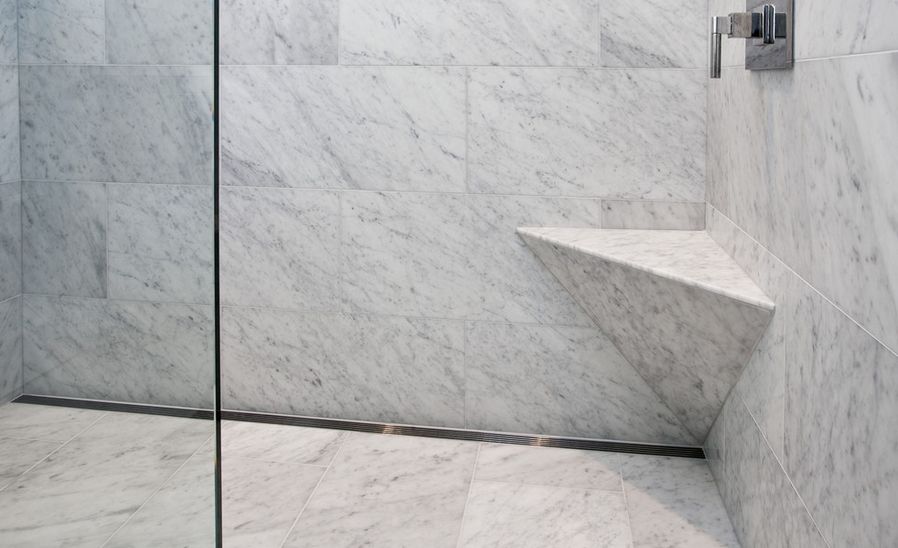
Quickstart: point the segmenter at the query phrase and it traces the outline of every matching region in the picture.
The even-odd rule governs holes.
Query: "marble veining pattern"
[[[59,444],[69,441],[77,435],[83,432],[101,418],[105,413],[100,411],[76,409],[63,407],[15,404],[0,406],[0,437],[15,439],[28,439],[57,442]]]
[[[26,295],[24,299],[24,346],[25,392],[31,393],[95,399],[196,407],[211,407],[213,376],[213,318],[211,306],[150,303]]]
[[[228,305],[262,306],[323,311],[337,311],[340,307],[340,199],[336,193],[323,191],[301,191],[290,189],[226,187],[221,190],[221,267],[222,301]]]
[[[463,2],[440,0],[342,0],[340,8],[340,61],[349,64],[432,65],[519,65],[574,66],[593,65],[598,61],[597,3],[593,0],[558,0],[549,3],[536,0],[474,0]]]
[[[0,65],[0,183],[13,182],[20,180],[19,135],[19,85],[18,68],[13,65]]]
[[[108,185],[109,204],[108,249],[108,296],[113,299],[179,302],[202,304],[212,304],[214,268],[212,263],[213,225],[212,213],[213,199],[211,187],[160,185]]]
[[[678,26],[677,32],[671,32],[671,4],[658,0],[601,0],[599,8],[600,34],[600,65],[608,67],[648,67],[704,68],[707,64],[706,51],[707,34],[706,25],[699,24]],[[707,12],[707,2],[703,0],[687,0],[677,4],[676,10],[696,16]]]
[[[0,63],[9,64],[15,64],[18,60],[18,47],[17,0],[0,0]]]
[[[222,421],[222,454],[234,458],[322,466],[329,465],[346,436],[345,433],[332,430],[246,422]]]
[[[212,73],[208,67],[42,66],[21,66],[22,171],[24,179],[149,183],[212,184]]]
[[[829,10],[821,9],[815,3],[795,2],[795,19],[805,23],[795,25],[795,58],[802,59],[874,52],[898,49],[898,3],[894,0],[849,0],[840,5],[840,10]]]
[[[24,440],[0,437],[0,492],[20,476],[60,447],[61,443],[57,442],[36,440]]]
[[[677,418],[604,336],[594,328],[538,326],[470,322],[467,327],[466,426],[470,428],[516,432],[537,432],[558,435],[693,445],[697,440],[680,423]]]
[[[474,192],[605,197],[609,198],[702,201],[704,192],[705,100],[705,71],[651,71],[604,69],[470,68],[469,73],[469,189]]]
[[[22,257],[21,222],[21,192],[19,183],[0,183],[0,301],[20,294],[22,285],[21,280],[22,269],[21,264]]]
[[[18,21],[19,59],[22,64],[43,63],[55,63],[101,64],[105,62],[105,0],[18,0]]]
[[[305,0],[301,2],[290,0],[224,0],[221,5],[221,59],[223,64],[245,64],[272,65],[291,64],[304,65],[337,63],[339,0]]]
[[[161,65],[211,64],[214,52],[213,33],[213,0],[141,0],[137,2],[130,0],[105,0],[106,34],[106,48],[109,64],[138,64]]]
[[[520,231],[533,250],[586,310],[631,365],[698,440],[704,440],[727,395],[736,382],[755,345],[770,321],[772,304],[768,301],[765,306],[707,289],[695,282],[683,283],[676,278],[657,275],[672,272],[669,265],[680,266],[677,259],[646,253],[653,245],[638,246],[632,235],[651,235],[654,231],[609,231],[608,241],[603,239],[604,230],[552,229],[528,229]],[[606,242],[614,249],[627,249],[625,254],[602,256],[603,246]],[[626,259],[645,259],[649,267],[632,268]],[[703,238],[698,241],[705,247],[717,245],[704,233],[695,233]],[[722,269],[722,279],[727,280],[739,269],[732,265],[730,269]],[[622,242],[616,235],[625,236],[636,248],[614,246]],[[714,271],[700,266],[692,269],[702,275],[712,275]],[[663,234],[689,237],[690,233],[671,231]],[[717,247],[717,252],[732,263],[731,259]],[[698,254],[699,266],[707,259]],[[751,283],[742,271],[741,278]]]
[[[662,230],[703,230],[705,226],[705,202],[667,202],[636,200],[602,200],[601,223],[603,229],[639,229]]]
[[[419,67],[233,67],[222,68],[222,183],[229,185],[457,191],[464,190],[465,164],[465,94],[464,69]]]
[[[311,313],[269,309],[225,308],[222,321],[223,406],[227,408],[315,416],[458,427],[463,427],[464,339],[462,322],[430,319]]]
[[[5,403],[22,393],[23,386],[22,349],[21,296],[16,296],[0,302],[0,404]]]
[[[102,298],[107,296],[107,190],[104,184],[37,183],[27,182],[22,184],[22,210],[23,286],[25,292],[34,293]]]
[[[596,489],[610,491],[621,491],[620,454],[611,453],[542,447],[536,447],[483,443],[480,448],[474,478],[481,481],[513,483],[582,489]]]

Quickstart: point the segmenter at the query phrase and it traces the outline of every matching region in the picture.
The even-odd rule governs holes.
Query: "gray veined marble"
[[[352,64],[417,65],[594,65],[598,57],[597,3],[591,0],[557,0],[549,3],[536,0],[472,0],[464,2],[441,0],[345,0],[341,2],[340,33],[340,58],[342,63]]]
[[[227,185],[450,191],[465,190],[465,96],[464,69],[419,67],[231,67],[222,68],[222,181]]]
[[[210,187],[166,185],[124,185],[108,185],[109,204],[108,249],[108,296],[113,299],[179,302],[201,304],[212,304],[214,270],[212,262],[213,242],[213,195]]]
[[[22,285],[21,280],[22,267],[21,212],[21,200],[20,185],[16,183],[2,183],[0,187],[0,301],[20,294]]]
[[[394,317],[311,313],[268,309],[224,308],[222,323],[223,407],[231,409],[455,427],[464,427],[464,336],[462,322]]]
[[[20,476],[60,447],[62,444],[58,442],[35,440],[25,440],[0,437],[0,492]]]
[[[687,68],[703,68],[707,63],[706,53],[707,31],[704,16],[708,8],[706,0],[688,0],[678,3],[675,8],[668,3],[657,0],[601,0],[599,11],[601,41],[599,65],[607,67],[635,67],[658,68],[666,67]],[[672,21],[671,9],[688,14],[700,21],[695,24],[678,25]]]
[[[6,403],[21,394],[23,389],[22,350],[21,295],[0,302],[0,404]]]
[[[596,489],[610,491],[621,491],[620,454],[591,451],[485,443],[481,445],[474,476],[475,480],[585,489]]]
[[[795,28],[795,54],[797,59],[824,57],[884,51],[898,49],[898,3],[893,0],[848,0],[839,4],[839,9],[822,9],[818,4],[811,2],[795,2],[795,17],[797,22]]]
[[[27,295],[24,302],[24,360],[26,392],[31,393],[95,399],[194,407],[211,407],[213,376],[213,314],[210,306],[113,301],[77,298],[63,298]]]
[[[574,548],[590,548],[598,546],[610,548],[629,548],[633,546],[623,493],[618,492],[482,481],[474,481],[469,496],[459,545],[466,548],[505,547],[540,548],[551,546],[562,546]]]
[[[614,198],[700,201],[704,199],[705,98],[705,75],[703,71],[657,71],[614,69],[482,68],[469,69],[469,191],[486,193],[591,196]]]
[[[258,306],[334,312],[340,310],[340,198],[335,192],[271,188],[248,188],[228,187],[221,190],[221,269],[222,301],[228,305]]]
[[[101,64],[105,62],[105,39],[104,0],[18,0],[18,14],[19,58],[21,63],[54,63]]]
[[[466,424],[467,428],[516,432],[535,432],[554,435],[693,445],[698,440],[682,426],[674,414],[626,361],[607,338],[593,327],[565,327],[468,322],[467,326],[466,401]]]
[[[27,182],[22,184],[22,211],[23,287],[25,292],[33,293],[104,298],[107,290],[107,190],[104,184]]]
[[[13,182],[20,180],[19,135],[19,85],[18,68],[13,65],[0,65],[0,183]]]
[[[30,439],[55,442],[59,444],[67,442],[90,427],[106,413],[100,411],[60,407],[13,403],[0,407],[0,437],[15,439]]]
[[[17,0],[0,0],[0,63],[7,64],[14,64],[18,62],[18,47]]]
[[[130,0],[106,0],[105,12],[106,28],[106,48],[109,64],[150,64],[154,65],[211,64],[214,52],[213,33],[213,0],[141,0],[137,2]]]
[[[368,545],[381,546],[426,546],[436,548],[456,546],[464,508],[478,445],[462,441],[351,433],[284,544],[285,547],[350,546]]]
[[[333,430],[247,422],[226,421],[222,422],[222,458],[246,459],[320,466],[328,466],[347,435],[342,432]]]
[[[638,200],[602,200],[602,218],[601,227],[608,229],[640,229],[663,230],[703,230],[705,226],[705,202],[669,202]],[[562,226],[572,226],[566,224]]]
[[[698,440],[704,440],[726,397],[738,379],[756,344],[770,321],[774,305],[723,250],[703,231],[655,231],[546,228],[525,228],[518,231],[546,266],[585,309],[628,361]]]
[[[36,179],[147,183],[212,184],[212,69],[207,67],[41,66],[23,66],[20,71],[23,175],[25,179]]]
[[[223,64],[248,64],[269,65],[294,64],[299,65],[322,64],[337,64],[339,0],[224,0],[221,5],[221,60]]]

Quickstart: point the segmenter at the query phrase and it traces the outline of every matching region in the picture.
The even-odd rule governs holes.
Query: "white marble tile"
[[[116,299],[159,301],[211,304],[213,295],[214,271],[212,262],[213,246],[213,189],[206,187],[166,185],[108,185],[109,208],[108,245],[108,297]]]
[[[786,380],[785,467],[825,538],[833,545],[889,546],[898,544],[898,508],[895,504],[895,495],[898,491],[898,464],[894,457],[898,441],[898,431],[894,426],[898,421],[898,356],[891,353],[809,287],[805,287],[798,301],[795,321],[788,327],[786,351],[787,375]]]
[[[580,450],[495,444],[481,444],[474,476],[476,480],[583,489],[596,489],[610,491],[621,491],[620,458],[619,454]]]
[[[470,240],[466,245],[472,268],[470,274],[472,287],[477,287],[466,319],[475,320],[568,325],[591,325],[590,320],[556,279],[541,264],[515,232],[517,226],[597,226],[599,202],[595,200],[545,197],[486,196],[468,196],[472,212]],[[455,221],[455,227],[443,229],[460,236],[464,231]]]
[[[603,491],[494,482],[474,481],[466,506],[464,522],[459,545],[467,548],[484,547],[526,547],[539,548],[548,546],[628,548],[633,546],[623,494]]]
[[[342,286],[344,298],[350,309],[373,313],[450,318],[463,318],[474,311],[477,282],[474,275],[476,260],[472,253],[470,232],[473,221],[467,197],[455,194],[354,192],[343,194],[342,244],[343,252]]]
[[[798,59],[854,54],[898,49],[898,3],[894,0],[850,0],[840,4],[838,10],[831,10],[812,2],[795,2],[795,54]]]
[[[477,68],[469,70],[469,189],[476,192],[699,201],[704,199],[705,71],[517,68]]]
[[[213,0],[142,0],[138,3],[131,0],[106,0],[105,14],[106,34],[106,50],[109,64],[147,64],[158,65],[211,64],[214,52],[213,31]]]
[[[304,0],[300,2],[289,0],[225,0],[221,5],[221,63],[226,64],[251,64],[266,65],[295,64],[300,65],[323,64],[337,64],[338,50],[338,32],[339,0]]]
[[[246,422],[224,421],[222,425],[222,454],[224,459],[251,459],[272,462],[325,466],[329,465],[345,437],[345,433],[333,430]]]
[[[563,0],[547,3],[536,0],[475,0],[462,3],[444,0],[345,0],[341,2],[340,35],[340,61],[347,64],[428,65],[594,65],[598,59],[598,42],[597,3],[590,0]]]
[[[703,230],[705,226],[705,202],[665,202],[638,200],[602,200],[602,228],[611,229],[641,229],[664,230]]]
[[[340,265],[340,198],[334,192],[268,188],[222,188],[221,193],[221,267],[222,301],[229,305],[268,306],[308,310],[335,311],[340,309],[339,269]]]
[[[16,64],[18,61],[18,21],[17,8],[18,4],[17,0],[0,0],[0,63]]]
[[[315,314],[280,310],[224,308],[222,324],[223,406],[227,408],[326,417],[458,427],[464,426],[463,415],[464,334],[461,322],[376,316]]]
[[[322,467],[295,464],[236,459],[224,456],[222,465],[224,541],[227,546],[252,548],[279,547],[326,470]]]
[[[727,395],[738,379],[754,348],[769,323],[773,305],[722,250],[704,232],[566,229],[544,229],[520,229],[534,251],[596,322],[632,366],[699,441],[705,439]]]
[[[0,65],[0,183],[13,182],[17,181],[21,178],[19,151],[19,87],[18,68],[13,65]]]
[[[602,0],[599,5],[600,35],[600,65],[608,67],[655,67],[704,68],[707,64],[707,32],[704,17],[708,6],[706,0],[690,0],[679,3],[674,7],[668,3],[657,0]],[[671,10],[689,14],[696,19],[695,24],[681,26],[678,32],[671,32]]]
[[[105,62],[105,39],[104,0],[18,0],[18,20],[19,58],[21,63],[62,63],[101,64]]]
[[[284,545],[288,547],[309,546],[426,546],[435,548],[456,546],[478,444],[463,441],[361,434],[353,433],[348,437],[335,461],[315,492]]]
[[[11,545],[25,547],[56,546],[99,546],[212,434],[212,423],[208,421],[141,415],[110,413],[101,418],[94,426],[62,448],[0,493],[0,503],[7,510],[0,514],[0,536]]]
[[[622,472],[635,546],[657,546],[701,548],[720,547],[739,548],[739,544],[708,466],[704,460],[638,455],[622,455]]]
[[[22,393],[23,389],[22,342],[22,311],[21,307],[22,297],[18,296],[0,302],[0,404],[10,401]]]
[[[0,301],[20,294],[22,287],[21,276],[22,272],[21,187],[19,183],[1,183],[0,188]]]
[[[25,292],[55,295],[66,295],[103,298],[107,294],[107,190],[104,184],[64,183],[22,183],[22,219],[23,287]]]
[[[99,411],[61,407],[14,403],[0,406],[0,437],[20,439],[28,439],[40,441],[66,442],[89,427],[105,414]]]
[[[26,392],[62,396],[193,407],[211,407],[213,380],[213,314],[210,306],[112,301],[76,298],[62,298],[27,295],[24,301],[24,351]]]
[[[229,67],[222,69],[222,181],[229,185],[461,191],[465,186],[465,69],[416,67],[278,67]]]
[[[734,401],[738,401],[738,397],[728,397],[723,406],[706,438],[703,443],[703,448],[708,465],[717,484],[720,495],[725,499],[727,498],[725,493],[727,484],[725,473],[725,444],[727,407],[733,404]]]
[[[0,438],[0,492],[6,487],[24,473],[61,446],[59,442],[5,438]]]
[[[664,443],[695,444],[696,440],[603,335],[594,328],[539,326],[469,322],[467,329],[466,397],[466,424],[467,428],[530,433]]]
[[[212,70],[207,67],[22,66],[20,73],[22,101],[21,107],[23,175],[25,179],[37,179],[200,184],[212,184]]]
[[[211,452],[201,449],[187,460],[183,467],[176,471],[154,495],[146,501],[108,541],[104,548],[156,548],[162,546],[169,546],[181,548],[206,548],[215,545],[214,456]],[[223,484],[223,489],[231,488],[233,480]]]

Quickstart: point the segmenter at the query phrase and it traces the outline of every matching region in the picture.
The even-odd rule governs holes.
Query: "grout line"
[[[481,451],[483,444],[482,442],[478,442],[470,477],[468,489],[465,497],[465,501],[461,518],[459,525],[456,547],[460,548],[462,545],[464,526],[471,495],[475,481],[476,472],[479,461]]]
[[[81,430],[66,441],[61,443],[61,445],[49,453],[15,478],[11,480],[4,486],[0,488],[0,493],[18,481],[41,464],[64,448],[77,438],[92,428],[102,419],[109,414],[106,412],[101,412],[101,414],[85,428]],[[51,440],[42,440],[45,441],[53,441]],[[37,442],[41,440],[33,440]]]
[[[127,299],[104,297],[97,297],[74,295],[60,295],[41,293],[28,292],[22,294],[23,297],[27,296],[61,300],[74,301],[80,300],[85,301],[91,301],[109,303],[122,303],[137,304],[160,305],[173,305],[197,307],[212,307],[213,303],[191,303],[174,301],[150,300]]]
[[[894,356],[898,358],[898,350],[892,348],[881,340],[857,320],[803,277],[782,259],[771,251],[763,244],[756,239],[739,225],[710,203],[707,205],[713,210],[764,251],[779,262],[788,271],[821,297],[825,302],[829,304],[842,314]]]
[[[635,546],[635,534],[632,525],[632,519],[629,504],[629,500],[624,477],[624,463],[622,458],[618,455],[619,461],[619,467],[618,471],[620,479],[622,493],[628,528],[630,532],[630,537],[631,545]]]
[[[278,544],[279,548],[283,548],[287,541],[299,522],[301,517],[309,505],[325,478],[328,474],[339,456],[342,452],[351,433],[344,437],[339,447],[323,472],[315,486],[310,493],[304,504],[290,526],[280,543]]]
[[[190,460],[198,454],[215,435],[211,434],[200,443],[196,450],[192,453],[164,480],[158,486],[140,505],[104,542],[99,548],[105,547],[143,508],[174,478],[176,474],[184,468]]]

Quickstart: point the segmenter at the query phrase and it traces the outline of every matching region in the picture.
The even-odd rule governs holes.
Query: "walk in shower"
[[[676,8],[697,19],[671,32],[669,6],[635,0],[0,0],[0,546],[173,547],[787,546],[891,545],[898,472],[883,456],[895,443],[896,353],[894,196],[886,182],[897,169],[883,143],[898,142],[894,48],[876,24],[849,44],[817,10],[803,4],[687,0]],[[871,0],[880,21],[898,21],[894,2]],[[828,48],[808,34],[812,22],[833,38]],[[821,108],[801,106],[812,95]]]

